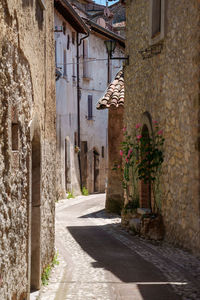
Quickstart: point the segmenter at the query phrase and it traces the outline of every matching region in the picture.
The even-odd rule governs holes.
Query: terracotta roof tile
[[[123,70],[120,70],[115,77],[115,79],[111,82],[106,91],[103,97],[98,101],[96,109],[103,109],[108,108],[112,106],[116,107],[125,105],[124,104],[124,75]]]

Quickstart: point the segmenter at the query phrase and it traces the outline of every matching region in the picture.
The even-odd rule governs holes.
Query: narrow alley
[[[114,215],[107,214],[104,209],[105,205],[105,194],[98,194],[87,196],[80,196],[75,198],[62,200],[57,203],[56,212],[56,245],[59,255],[59,264],[52,273],[48,286],[43,286],[39,297],[30,299],[47,300],[89,300],[93,299],[100,300],[120,300],[124,299],[129,300],[147,300],[200,299],[198,293],[200,264],[198,260],[191,255],[182,250],[173,248],[165,244],[152,243],[135,236],[129,234],[120,228],[120,218]]]

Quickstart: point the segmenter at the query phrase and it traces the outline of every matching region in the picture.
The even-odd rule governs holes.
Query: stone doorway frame
[[[150,208],[150,206],[149,204],[151,203],[151,207],[153,207],[152,205],[153,205],[152,201],[153,201],[151,185],[150,187],[148,183],[144,183],[141,179],[140,184],[140,189],[139,187],[140,195],[140,207],[143,208]],[[147,111],[143,113],[141,118],[142,128],[142,132],[146,131],[148,133],[149,137],[154,137],[153,127],[152,123],[152,119],[151,114]]]
[[[31,257],[30,260],[30,289],[34,291],[35,290],[39,290],[41,287],[41,145],[40,130],[35,130],[32,141],[31,174],[31,221],[30,219],[31,226],[31,230],[30,253]]]
[[[94,193],[98,193],[100,189],[99,186],[100,166],[99,168],[100,162],[100,155],[96,148],[93,148],[93,170],[94,174],[93,179],[93,187]]]

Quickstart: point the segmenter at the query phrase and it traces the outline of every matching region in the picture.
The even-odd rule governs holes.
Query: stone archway
[[[35,133],[32,142],[32,201],[31,224],[31,270],[30,274],[31,276],[30,281],[31,289],[32,291],[40,289],[41,283],[41,148],[40,135],[37,133]]]

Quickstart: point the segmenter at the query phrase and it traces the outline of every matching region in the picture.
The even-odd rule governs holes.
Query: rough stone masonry
[[[29,0],[16,1],[12,0],[2,0],[0,4],[0,121],[0,240],[0,300],[18,300],[29,299],[30,288],[36,289],[40,288],[41,272],[52,259],[54,252],[54,223],[55,177],[56,145],[55,128],[55,85],[53,22],[53,1]]]
[[[199,31],[200,3],[196,0],[189,1],[185,0],[161,0],[161,24],[163,31],[160,40],[163,46],[161,53],[148,58],[143,59],[140,51],[151,47],[157,37],[151,37],[151,19],[153,1],[137,0],[126,0],[127,24],[127,35],[126,46],[127,52],[130,56],[130,63],[125,69],[125,95],[126,99],[125,112],[125,118],[130,134],[134,134],[136,123],[146,124],[151,131],[150,121],[157,120],[164,133],[165,142],[164,151],[165,157],[161,181],[162,203],[162,211],[166,232],[166,238],[175,244],[191,250],[199,255],[200,249],[200,199],[200,180],[199,175],[200,171],[199,164],[200,159],[199,128],[199,57]],[[150,116],[149,120],[144,116],[145,111]]]

